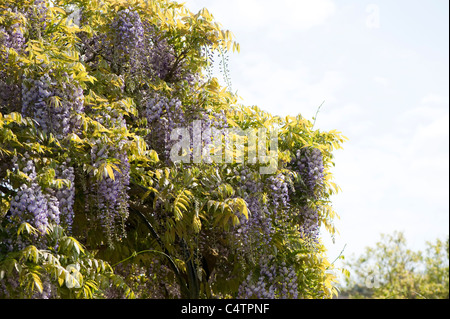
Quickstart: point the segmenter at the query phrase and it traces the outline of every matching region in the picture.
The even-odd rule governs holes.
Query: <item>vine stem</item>
[[[319,106],[314,117],[313,118],[314,120],[312,128],[314,128],[318,114],[325,101],[323,101]]]
[[[179,282],[182,294],[186,297],[190,296],[189,295],[189,289],[186,285],[181,275],[179,270],[174,261],[169,255],[168,251],[161,239],[151,224],[143,214],[141,213],[139,209],[133,207],[133,205],[130,205],[129,209],[139,217],[144,222],[145,226],[149,229],[152,236],[157,241],[160,246],[165,252],[157,251],[167,257],[170,266],[174,272]]]
[[[345,244],[343,248],[339,254],[331,264],[331,265],[335,265],[334,264],[340,257],[343,253],[345,249],[347,244]]]
[[[130,259],[135,257],[140,254],[145,253],[158,253],[163,255],[170,259],[172,258],[165,253],[157,250],[144,250],[142,251],[133,253],[132,255],[112,265],[112,267],[114,267]]]

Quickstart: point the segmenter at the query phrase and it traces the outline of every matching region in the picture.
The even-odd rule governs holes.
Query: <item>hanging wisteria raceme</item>
[[[282,299],[295,299],[298,297],[297,280],[297,276],[295,270],[292,266],[288,267],[284,261],[279,264],[275,263],[275,258],[270,255],[261,257],[259,264],[259,272],[251,270],[245,281],[240,286],[238,292],[238,298],[249,299],[273,299],[277,298]]]
[[[29,34],[30,39],[38,39],[42,36],[42,32],[44,31],[47,26],[46,18],[48,9],[47,4],[45,0],[34,0],[34,1],[26,13],[27,18],[29,22],[30,27]]]
[[[69,133],[74,132],[79,128],[80,124],[79,115],[83,112],[84,106],[84,100],[83,89],[73,81],[73,77],[66,74],[65,81],[59,83],[52,79],[48,72],[34,79],[30,77],[24,77],[22,84],[22,114],[35,119],[41,128],[46,133],[51,133],[58,138],[63,138]]]
[[[58,298],[57,291],[55,284],[51,282],[51,281],[48,275],[42,281],[42,292],[36,291],[31,297],[31,299],[54,299]]]
[[[20,111],[20,90],[19,79],[12,76],[11,72],[8,68],[10,57],[9,49],[13,49],[19,53],[24,49],[25,39],[19,23],[15,23],[10,28],[6,30],[2,27],[0,27],[0,112],[4,107],[6,113]]]
[[[242,216],[240,218],[240,223],[235,227],[234,232],[239,241],[246,244],[237,248],[244,254],[251,254],[256,247],[261,243],[265,245],[269,245],[271,240],[274,229],[272,223],[272,218],[267,205],[262,200],[263,183],[255,179],[255,172],[250,168],[244,166],[240,171],[235,169],[235,174],[239,176],[241,180],[240,189],[243,193],[242,195],[247,204],[247,207],[250,213],[248,219]]]
[[[111,31],[110,35],[100,33],[88,38],[84,33],[80,35],[84,52],[84,60],[88,62],[93,68],[97,68],[101,57],[103,57],[111,66],[115,74],[120,75],[133,76],[138,74],[145,78],[153,80],[160,79],[170,82],[181,80],[187,80],[192,85],[198,77],[198,75],[189,73],[184,70],[182,61],[177,61],[174,50],[169,44],[164,32],[158,29],[148,21],[142,21],[138,13],[129,9],[125,9],[118,11],[110,27]]]
[[[20,284],[19,283],[18,278],[15,278],[10,277],[6,278],[3,278],[0,282],[0,299],[13,299],[16,297],[15,295],[19,289]]]
[[[143,46],[139,48],[141,51],[141,65],[144,65],[148,76],[153,79],[158,78],[171,83],[183,80],[186,80],[191,87],[200,80],[199,74],[191,73],[186,67],[186,61],[176,55],[174,48],[169,43],[167,33],[159,30],[147,21],[143,21],[144,31],[144,37]]]
[[[213,151],[215,143],[215,138],[222,142],[223,138],[229,139],[228,133],[226,129],[230,127],[229,126],[224,111],[215,112],[209,109],[196,116],[195,115],[196,121],[201,121],[201,130],[194,132],[194,128],[191,123],[189,130],[192,137],[190,148],[194,148],[193,142],[196,140],[202,141],[203,162],[204,161],[209,163],[213,161],[211,156],[215,154]],[[194,137],[194,134],[198,134],[199,135]]]
[[[43,130],[48,130],[47,126],[50,124],[46,121],[48,118],[48,112],[46,107],[47,105],[46,101],[52,94],[50,90],[51,83],[50,82],[51,80],[49,75],[45,73],[45,74],[35,80],[31,78],[24,78],[22,84],[22,112],[25,116],[34,117],[37,121],[42,123],[41,126]]]
[[[129,9],[125,9],[118,12],[117,13],[111,27],[113,31],[113,63],[115,67],[119,72],[129,63],[131,70],[135,70],[139,66],[139,62],[143,57],[141,56],[144,33],[144,30],[142,22],[138,13]]]
[[[152,130],[147,138],[147,142],[150,148],[157,150],[160,155],[162,160],[169,161],[170,153],[170,149],[176,141],[171,141],[170,136],[172,130],[178,127],[183,127],[185,124],[185,117],[181,102],[179,99],[175,98],[170,99],[160,94],[156,93],[151,96],[147,97],[144,103],[144,109],[142,114],[147,120],[149,128]]]
[[[158,32],[154,25],[150,24],[147,20],[143,24],[145,33],[144,36],[144,40],[141,53],[142,57],[147,57],[144,63],[148,71],[147,75],[153,78],[165,79],[174,66],[176,58],[173,49],[169,44],[163,33]],[[179,69],[172,71],[174,77],[179,75]]]
[[[296,157],[291,163],[292,169],[300,173],[304,186],[297,185],[297,188],[301,188],[300,192],[304,191],[310,196],[315,197],[315,193],[316,187],[323,184],[324,174],[323,158],[320,150],[316,148],[305,148],[296,151]]]
[[[74,168],[70,166],[70,160],[66,160],[55,169],[55,178],[65,180],[69,182],[70,186],[64,184],[61,188],[51,189],[47,189],[47,192],[51,195],[56,199],[60,214],[60,224],[66,228],[68,233],[70,233],[72,228],[74,213],[75,189],[75,179]]]
[[[99,178],[91,171],[89,177],[89,187],[85,189],[86,195],[88,199],[86,203],[86,210],[94,213],[93,219],[99,223],[106,234],[110,244],[116,239],[120,238],[125,235],[124,224],[128,216],[128,201],[129,197],[128,193],[130,180],[130,165],[128,155],[126,148],[128,141],[124,138],[119,136],[118,139],[111,144],[99,139],[92,141],[93,145],[90,154],[91,164],[93,168],[100,170],[101,178]],[[126,129],[127,125],[122,114],[115,112],[109,114],[105,112],[99,117],[95,119],[106,127]],[[109,159],[116,159],[111,164],[115,166],[109,166],[113,175],[103,173],[108,171],[105,168]]]
[[[13,49],[20,53],[23,50],[25,42],[25,38],[22,30],[23,26],[18,22],[11,25],[11,27],[6,30],[2,27],[0,27],[0,45]],[[8,52],[6,51],[2,54],[7,58],[8,56]]]
[[[308,207],[304,207],[304,208],[294,214],[295,218],[297,219],[297,223],[300,225],[299,230],[301,238],[308,239],[317,240],[319,235],[319,225],[318,212],[313,209]]]
[[[258,195],[249,195],[243,199],[246,201],[248,209],[250,212],[249,220],[241,218],[240,224],[235,228],[235,233],[240,242],[245,243],[238,248],[244,253],[250,253],[261,244],[266,245],[270,245],[274,229],[272,223],[272,217],[266,204],[262,203]]]
[[[267,180],[269,190],[269,194],[272,199],[272,203],[275,210],[278,211],[289,208],[289,186],[285,176],[281,173],[275,176],[270,176]]]
[[[30,182],[22,184],[13,198],[11,202],[10,213],[11,211],[11,220],[20,224],[21,223],[26,222],[30,224],[43,234],[44,234],[50,223],[60,224],[60,217],[59,204],[57,198],[43,191],[41,187],[36,180],[37,175],[34,164],[32,160],[27,160],[21,171],[28,176]],[[16,156],[13,160],[13,165],[15,169],[19,169]]]
[[[91,186],[88,190],[88,198],[87,207],[88,211],[95,212],[94,220],[100,223],[101,227],[105,232],[110,243],[114,240],[124,235],[124,223],[128,216],[128,194],[127,194],[129,183],[129,164],[126,152],[110,147],[94,145],[91,151],[91,159],[93,162],[93,166],[98,168],[105,163],[107,159],[113,157],[117,158],[121,163],[115,164],[120,171],[113,170],[114,180],[109,176],[103,176],[99,181],[91,174]]]

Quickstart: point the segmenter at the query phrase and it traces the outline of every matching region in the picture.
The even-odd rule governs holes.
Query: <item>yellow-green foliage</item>
[[[281,173],[296,179],[301,178],[288,167],[297,150],[308,147],[319,149],[323,156],[325,180],[316,198],[292,203],[291,212],[306,204],[319,212],[319,221],[333,236],[337,231],[332,223],[338,216],[331,206],[331,196],[340,190],[332,180],[333,152],[347,139],[337,131],[322,132],[300,115],[283,118],[273,116],[259,108],[239,105],[237,96],[215,78],[206,78],[206,72],[211,63],[202,50],[240,52],[239,44],[234,41],[232,33],[221,26],[205,8],[194,14],[182,4],[166,0],[60,0],[47,2],[46,28],[41,30],[28,12],[35,12],[34,1],[0,0],[0,58],[9,63],[0,63],[0,71],[13,83],[20,85],[23,77],[37,78],[51,72],[53,79],[62,85],[68,78],[83,89],[84,112],[77,114],[81,129],[63,136],[45,133],[34,119],[22,116],[20,109],[11,110],[7,105],[0,105],[0,211],[3,233],[9,231],[7,213],[17,190],[29,177],[19,169],[6,169],[1,163],[26,156],[34,161],[38,176],[35,181],[44,189],[70,187],[69,181],[55,178],[55,167],[69,158],[76,171],[75,219],[71,236],[65,236],[60,226],[51,226],[45,235],[59,241],[59,248],[39,249],[32,245],[10,253],[0,249],[0,270],[3,278],[10,276],[17,270],[24,296],[29,297],[42,290],[43,277],[55,281],[61,297],[86,298],[102,298],[108,284],[121,289],[127,297],[153,297],[139,286],[157,281],[169,288],[178,286],[181,297],[236,297],[239,285],[257,262],[258,254],[266,253],[286,262],[296,271],[299,298],[331,298],[337,294],[334,270],[327,258],[325,248],[321,241],[312,244],[298,234],[298,225],[293,222],[275,225],[272,247],[259,247],[253,243],[240,242],[231,235],[231,230],[252,215],[239,188],[240,180],[232,170],[240,166],[236,163],[169,164],[162,160],[163,153],[148,147],[148,135],[155,132],[142,114],[146,90],[180,100],[184,112],[193,118],[199,113],[224,111],[229,126],[236,128],[278,130],[278,157],[275,174]],[[185,72],[197,75],[200,81],[153,78],[145,76],[144,72],[120,72],[100,52],[94,66],[83,55],[83,45],[99,36],[111,34],[111,25],[118,11],[129,7],[140,15],[141,20],[152,25],[156,33],[166,40],[172,51],[175,66],[182,65]],[[122,173],[118,154],[110,154],[101,164],[92,163],[90,153],[94,147],[113,148],[120,144],[127,155],[130,166],[129,217],[122,222],[127,236],[112,240],[90,223],[92,211],[86,210],[86,176],[94,176],[96,181],[116,178]],[[1,29],[5,30],[18,25],[27,40],[24,50],[18,52],[1,44]],[[168,271],[160,275],[148,274],[144,279],[139,272],[163,263]],[[131,274],[124,279],[115,275],[111,265],[129,267]],[[32,237],[32,225],[21,223],[16,235]],[[254,253],[242,257],[236,252],[245,245],[251,245]],[[56,109],[65,102],[53,95],[47,103]],[[217,250],[218,245],[230,251],[229,256],[221,256]],[[111,119],[121,115],[127,125],[119,125]],[[77,9],[82,9],[82,21],[75,21]],[[262,193],[261,197],[264,202],[270,194]],[[264,180],[263,176],[256,174],[255,180]],[[176,297],[170,291],[163,297]],[[214,272],[214,282],[207,278]],[[230,150],[236,155],[239,150]]]

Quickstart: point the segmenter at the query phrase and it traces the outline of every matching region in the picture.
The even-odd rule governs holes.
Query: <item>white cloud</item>
[[[375,76],[373,79],[374,82],[382,85],[383,86],[388,86],[390,83],[389,79],[385,77],[379,76]]]
[[[431,93],[424,97],[421,102],[428,105],[431,104],[439,104],[437,105],[447,104],[448,106],[449,100],[448,95],[447,97],[437,94]]]
[[[274,18],[282,22],[282,24],[277,26],[281,28],[289,27],[297,30],[306,30],[318,25],[323,24],[329,17],[335,13],[336,7],[332,0],[317,0],[313,1],[307,0],[278,0],[275,6],[273,6],[274,1],[267,1],[270,5],[266,5],[267,15],[269,17],[273,15]]]
[[[312,71],[298,60],[292,62],[291,66],[283,66],[275,61],[271,60],[269,56],[261,52],[257,53],[253,52],[240,55],[231,69],[233,86],[239,89],[238,94],[243,97],[242,103],[246,105],[257,105],[263,109],[278,115],[296,115],[300,113],[306,118],[311,119],[315,114],[321,103],[325,101],[324,108],[331,109],[337,100],[337,93],[341,87],[345,83],[345,79],[341,73],[333,70],[326,71],[321,74],[314,74],[314,78],[311,77]]]
[[[423,149],[424,145],[429,147],[431,141],[435,141],[442,142],[446,139],[448,140],[449,128],[449,113],[441,115],[440,117],[434,119],[431,123],[418,126],[415,134],[413,137],[413,144]]]
[[[335,13],[336,7],[332,0],[279,0],[275,2],[267,0],[230,0],[226,1],[196,0],[187,0],[185,5],[195,11],[205,6],[221,24],[227,29],[233,30],[246,29],[270,29],[275,32],[290,30],[288,31],[297,30],[303,31],[324,23],[329,17]]]
[[[345,127],[344,134],[350,137],[350,141],[344,144],[344,150],[336,154],[335,162],[336,166],[333,170],[336,183],[344,190],[333,199],[334,207],[342,219],[336,223],[341,235],[337,237],[335,246],[328,242],[331,252],[336,256],[346,243],[348,252],[361,252],[363,247],[371,244],[366,239],[355,242],[354,238],[371,238],[374,244],[380,232],[389,233],[395,230],[404,231],[408,239],[416,248],[427,240],[434,240],[436,236],[448,235],[449,161],[448,147],[449,135],[449,123],[448,100],[442,95],[430,94],[417,101],[416,106],[400,114],[392,127],[387,130],[375,130],[379,122],[374,118],[374,127],[366,129],[361,136],[346,134],[352,130],[356,118],[364,119],[365,109],[355,104],[349,104],[325,115],[331,120],[342,121],[339,117],[348,118],[350,129]]]

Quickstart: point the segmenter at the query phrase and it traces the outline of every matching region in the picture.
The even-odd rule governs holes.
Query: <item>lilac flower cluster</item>
[[[180,100],[176,98],[172,98],[170,99],[160,94],[156,93],[152,96],[149,96],[144,103],[145,107],[142,115],[146,118],[151,131],[147,138],[147,142],[150,148],[157,150],[162,159],[166,161],[169,161],[170,150],[175,142],[171,142],[170,138],[170,134],[173,129],[180,126],[183,126],[185,122],[185,116],[182,108],[182,104]]]
[[[64,185],[58,189],[47,189],[47,192],[54,197],[57,202],[58,207],[60,212],[60,222],[67,230],[69,234],[71,232],[74,215],[74,211],[73,209],[75,198],[75,176],[73,167],[69,166],[70,160],[69,158],[55,169],[55,177],[58,179],[63,179],[69,181],[71,185],[70,186]]]
[[[298,298],[298,291],[297,276],[293,267],[288,268],[285,262],[283,260],[279,265],[273,256],[262,256],[259,262],[259,273],[257,269],[250,271],[244,282],[240,286],[238,292],[238,298],[249,299],[273,299],[277,298],[282,299],[294,299]]]
[[[36,79],[30,78],[24,78],[22,84],[22,113],[26,116],[32,117],[37,121],[44,132],[50,133],[59,138],[63,137],[72,132],[78,127],[80,122],[77,116],[84,110],[84,97],[82,88],[74,82],[71,75],[66,74],[64,82],[58,83],[52,79],[48,72]]]
[[[245,198],[250,213],[248,220],[241,217],[241,222],[235,229],[235,235],[243,246],[240,247],[243,253],[252,253],[252,250],[256,249],[258,245],[269,245],[274,231],[272,224],[272,219],[267,206],[263,204],[257,196],[250,195]]]
[[[298,212],[296,216],[298,224],[300,225],[299,230],[301,237],[305,239],[307,238],[317,240],[319,233],[318,212],[313,209],[308,207],[304,207],[303,209]]]
[[[161,79],[166,79],[171,71],[172,73],[172,77],[175,78],[180,76],[180,69],[174,70],[173,69],[176,58],[172,48],[170,46],[165,38],[157,34],[153,26],[146,25],[146,29],[148,33],[147,41],[146,43],[148,47],[149,65],[153,76],[155,76]]]
[[[20,111],[20,86],[18,81],[14,80],[7,68],[9,61],[9,54],[8,49],[13,49],[20,53],[23,50],[25,42],[25,38],[21,29],[21,25],[18,23],[14,23],[10,28],[6,29],[0,26],[0,112],[2,107],[6,107],[6,113]]]
[[[7,29],[3,28],[5,27],[0,27],[0,45],[5,46],[5,48],[11,48],[19,52],[23,50],[25,42],[25,38],[23,33],[21,29],[22,25],[17,22],[13,24]],[[3,54],[7,57],[8,56],[6,50]]]
[[[138,13],[129,9],[125,9],[118,12],[117,13],[111,27],[114,32],[113,36],[114,58],[114,63],[120,66],[129,62],[132,68],[136,68],[138,60],[140,58],[140,48],[143,42],[144,32],[143,24]]]
[[[45,120],[47,119],[47,115],[46,100],[52,95],[50,87],[51,85],[51,80],[49,74],[45,74],[35,80],[31,78],[24,78],[22,84],[22,113],[27,116],[32,116],[39,121],[41,122],[44,130],[48,124]]]
[[[17,291],[20,291],[18,278],[8,277],[1,279],[0,282],[0,299],[14,299],[18,297],[16,295]]]
[[[50,223],[54,223],[59,224],[60,213],[57,199],[51,195],[44,192],[36,180],[37,175],[34,164],[32,160],[27,160],[24,167],[22,168],[22,172],[28,176],[31,181],[27,184],[22,184],[19,188],[16,194],[11,201],[11,205],[10,210],[12,219],[20,222],[28,222],[43,234]],[[15,157],[14,162],[18,162]],[[13,165],[18,167],[17,163]]]
[[[173,82],[181,80],[186,80],[191,84],[195,82],[196,76],[187,72],[184,59],[177,59],[174,49],[168,42],[167,34],[159,30],[148,21],[142,21],[138,12],[129,9],[125,9],[118,12],[114,20],[111,25],[112,35],[111,40],[106,40],[107,47],[111,46],[114,49],[110,52],[108,48],[103,48],[105,55],[111,57],[114,69],[117,74],[123,74],[132,75],[140,73],[151,79],[162,79],[168,82]]]
[[[176,98],[170,99],[157,93],[155,93],[153,97],[148,98],[146,102],[146,107],[144,113],[147,119],[149,124],[162,121],[167,128],[171,130],[171,129],[175,128],[176,123],[181,123],[184,119],[184,113],[181,107],[182,105],[180,100]]]
[[[244,244],[240,249],[245,254],[250,253],[260,244],[266,245],[270,244],[273,232],[272,219],[268,207],[261,199],[261,193],[263,188],[263,184],[255,178],[255,172],[249,168],[245,167],[240,170],[241,171],[235,170],[236,175],[240,176],[240,189],[243,193],[243,199],[246,201],[249,212],[249,218],[248,220],[241,216],[239,225],[235,229],[235,233],[239,241]]]
[[[202,140],[204,144],[205,150],[208,146],[213,144],[214,134],[218,132],[222,136],[226,135],[225,131],[229,126],[226,116],[224,111],[215,112],[209,109],[201,113],[198,117],[202,124],[201,134],[202,136]]]
[[[21,185],[16,195],[12,200],[10,209],[12,218],[18,217],[20,221],[29,223],[35,227],[43,233],[48,225],[47,206],[47,201],[40,186],[36,183],[32,183],[29,185],[25,184]]]
[[[106,163],[107,159],[113,157],[120,161],[116,165],[120,171],[113,170],[114,180],[107,175],[98,180],[91,174],[92,183],[87,195],[89,199],[87,203],[87,209],[92,208],[96,213],[95,220],[99,221],[105,232],[110,243],[112,242],[114,238],[119,238],[124,235],[124,223],[128,216],[128,200],[129,196],[127,192],[129,188],[130,176],[130,166],[127,153],[123,148],[123,142],[116,147],[102,146],[101,141],[99,141],[91,148],[91,155],[92,165],[97,168]]]
[[[26,291],[19,285],[19,276],[17,273],[13,273],[13,275],[0,279],[0,299],[20,299],[26,297],[22,295]],[[35,290],[33,294],[29,297],[32,299],[53,299],[57,298],[57,290],[55,286],[51,281],[48,275],[44,276],[44,278],[41,278],[42,282],[42,292]]]
[[[285,209],[289,207],[289,190],[288,183],[285,176],[281,173],[275,176],[270,176],[267,180],[268,187],[270,192],[269,194],[272,199],[272,203],[275,209],[275,211]]]
[[[189,85],[193,85],[199,78],[199,74],[192,74],[188,69],[185,59],[178,59],[174,48],[170,45],[169,40],[168,33],[167,33],[158,29],[147,21],[143,22],[145,33],[143,46],[141,50],[141,56],[146,58],[141,60],[141,62],[149,72],[146,74],[151,78],[158,78],[171,83],[183,80],[186,80]]]
[[[26,14],[31,26],[29,32],[31,39],[37,39],[41,36],[41,32],[47,27],[46,19],[48,8],[45,0],[34,0],[34,2]]]
[[[51,281],[48,275],[46,275],[42,280],[42,288],[43,288],[42,292],[36,291],[35,291],[31,297],[31,299],[55,299],[58,297],[57,294],[57,289],[55,284],[51,282]]]
[[[306,188],[306,192],[310,195],[314,196],[315,188],[323,183],[324,173],[323,159],[322,154],[320,150],[316,148],[304,148],[297,151],[295,159],[291,163],[295,171],[299,172],[302,179]]]

